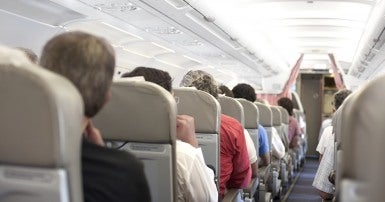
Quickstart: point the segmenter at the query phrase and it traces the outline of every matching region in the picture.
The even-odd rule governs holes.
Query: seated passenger
[[[135,201],[151,201],[148,184],[144,172],[142,163],[134,156],[127,152],[105,148],[100,131],[94,127],[91,120],[99,111],[108,100],[110,95],[110,88],[115,66],[115,56],[113,48],[104,39],[80,32],[67,32],[56,36],[47,42],[43,50],[40,62],[41,66],[66,77],[76,86],[80,93],[84,102],[83,136],[82,149],[82,161],[83,193],[85,202],[100,202],[104,201],[113,202],[118,202],[126,200]]]
[[[247,152],[245,138],[242,125],[234,118],[221,114],[220,141],[220,195],[222,199],[228,188],[245,188],[250,183],[251,177],[251,170],[249,161],[249,157]],[[189,87],[193,87],[206,92],[217,98],[218,96],[218,88],[215,81],[211,75],[201,70],[189,71],[182,80],[180,86]]]
[[[287,97],[283,97],[278,100],[278,105],[286,109],[289,115],[289,128],[288,132],[289,148],[296,149],[300,146],[300,139],[302,131],[301,130],[299,126],[298,122],[293,116],[293,105],[292,101],[288,98]]]
[[[258,124],[258,128],[259,148],[259,153],[260,159],[258,163],[258,167],[266,166],[269,165],[270,161],[269,144],[266,130],[264,129],[262,125]],[[249,101],[254,103],[256,100],[256,95],[255,91],[253,87],[247,84],[237,84],[232,90],[233,93],[235,98],[243,98]]]
[[[252,171],[252,178],[254,178],[258,176],[258,164],[257,160],[258,160],[256,153],[256,148],[252,139],[250,135],[246,129],[244,129],[245,139],[251,167]],[[224,85],[220,85],[222,86],[219,86],[219,90],[218,93],[223,94],[224,92],[225,96],[234,98],[234,96],[233,92]]]
[[[214,180],[214,175],[213,170],[206,166],[201,148],[198,145],[195,134],[194,118],[186,115],[177,115],[177,139],[176,143],[177,161],[177,191],[178,201],[194,201],[198,202],[205,201],[218,201],[218,192]],[[131,72],[126,73],[122,75],[123,78],[128,77],[143,76],[145,80],[159,85],[171,93],[172,91],[172,80],[168,72],[156,69],[145,67],[137,67]]]

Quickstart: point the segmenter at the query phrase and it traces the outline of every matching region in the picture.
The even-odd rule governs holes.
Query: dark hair
[[[341,106],[344,101],[352,92],[352,91],[344,89],[345,90],[341,90],[334,94],[334,107],[336,111],[340,106]]]
[[[97,114],[106,101],[106,97],[111,85],[113,75],[115,66],[115,56],[113,48],[104,39],[82,32],[67,32],[54,37],[48,41],[43,50],[41,57],[40,64],[44,67],[68,78],[78,89],[83,99],[85,107],[85,116],[90,118]]]
[[[290,116],[294,115],[293,114],[293,103],[289,98],[285,97],[281,98],[278,101],[278,105],[286,109]]]
[[[232,97],[234,97],[234,95],[232,91],[226,86],[224,85],[220,85],[219,88],[219,93],[221,94],[225,94],[225,96]]]
[[[16,49],[23,51],[27,57],[28,57],[30,61],[36,64],[38,63],[38,56],[30,49],[22,47],[16,47]]]
[[[256,101],[256,96],[254,88],[248,84],[242,83],[238,84],[232,89],[232,91],[233,93],[235,98],[243,98],[249,101],[254,102]]]
[[[146,81],[152,82],[161,86],[168,91],[171,92],[172,88],[172,79],[168,72],[153,68],[145,67],[136,67],[133,71],[122,74],[122,78],[139,76],[143,76]]]

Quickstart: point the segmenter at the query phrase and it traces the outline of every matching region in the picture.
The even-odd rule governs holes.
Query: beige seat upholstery
[[[219,178],[220,154],[220,138],[219,134],[220,130],[220,122],[221,110],[220,106],[218,102],[214,97],[207,93],[203,91],[197,90],[193,88],[175,88],[174,91],[174,95],[178,101],[177,108],[178,106],[178,114],[185,114],[194,117],[195,125],[195,130],[198,143],[202,150],[205,159],[205,163],[208,165],[214,166],[215,172],[216,181],[219,182]]]
[[[385,76],[380,76],[363,87],[344,102],[342,112],[342,142],[341,149],[343,150],[341,168],[337,171],[341,174],[340,191],[340,197],[341,201],[383,201],[385,197],[384,186],[385,188],[385,174],[384,176],[385,163],[384,159],[385,149],[384,145],[385,141],[385,137],[384,133],[385,129],[385,109],[383,106],[385,98],[384,92],[385,84]]]
[[[112,95],[110,101],[95,118],[94,122],[96,126],[101,132],[106,140],[126,142],[121,147],[121,148],[132,153],[144,163],[145,172],[150,188],[151,198],[155,201],[175,201],[176,199],[176,131],[176,115],[177,111],[175,101],[171,94],[158,85],[144,81],[117,81],[112,84],[111,91]]]
[[[236,119],[240,122],[243,127],[245,126],[244,115],[244,113],[242,105],[235,99],[230,97],[219,95],[218,100],[221,106],[222,113],[226,115],[230,116]]]
[[[273,121],[272,112],[269,106],[266,105],[261,103],[253,103],[258,107],[259,113],[259,122],[266,130],[268,136],[269,142],[269,147],[270,153],[272,150],[272,133]]]
[[[253,103],[247,100],[243,99],[237,99],[242,106],[244,110],[244,116],[245,128],[249,133],[252,140],[256,148],[257,156],[259,156],[259,144],[258,127],[259,119],[258,121],[258,116],[259,114],[257,106]]]
[[[73,202],[83,202],[80,158],[82,137],[81,126],[83,115],[83,106],[81,97],[73,85],[66,79],[40,67],[29,63],[22,53],[0,47],[0,121],[0,202],[39,202],[44,201]]]

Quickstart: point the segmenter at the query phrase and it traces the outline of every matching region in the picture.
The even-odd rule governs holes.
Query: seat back
[[[383,201],[385,194],[383,187],[385,186],[385,177],[383,173],[385,168],[385,162],[383,156],[385,152],[384,141],[385,143],[385,137],[384,133],[385,129],[385,109],[383,105],[385,98],[383,91],[385,84],[385,76],[380,76],[363,87],[344,102],[342,112],[342,142],[341,149],[343,150],[342,167],[338,172],[341,172],[341,201]]]
[[[121,148],[132,153],[144,162],[145,173],[149,184],[151,196],[155,201],[176,201],[176,113],[177,113],[175,100],[170,93],[158,85],[144,81],[127,81],[121,80],[113,83],[111,89],[111,99],[95,118],[94,122],[96,126],[101,132],[106,140],[128,142]]]
[[[271,109],[273,117],[273,125],[274,127],[277,131],[285,147],[285,151],[288,151],[289,145],[288,138],[285,136],[283,128],[284,127],[282,123],[282,117],[280,108],[277,106],[271,106]]]
[[[259,114],[257,106],[253,103],[245,99],[235,99],[239,101],[242,106],[244,110],[244,114],[245,128],[249,133],[252,140],[256,148],[256,151],[258,157],[259,155],[259,146],[258,127],[258,122],[259,124],[258,117]]]
[[[224,114],[232,117],[239,121],[243,127],[245,126],[244,115],[244,111],[242,105],[235,99],[230,97],[219,95],[218,100],[221,106],[222,113]]]
[[[269,142],[269,147],[270,153],[272,150],[272,135],[273,119],[272,112],[269,106],[266,105],[261,103],[253,103],[258,107],[259,117],[259,121],[261,125],[265,128],[268,136]]]
[[[33,64],[20,52],[0,47],[0,92],[1,96],[0,103],[0,181],[0,201],[9,202],[38,202],[42,201],[77,202],[83,201],[80,159],[82,134],[81,127],[83,116],[83,103],[81,97],[75,87],[65,78]]]
[[[220,126],[221,108],[218,102],[214,97],[207,93],[203,91],[197,90],[193,88],[175,88],[174,91],[174,95],[178,101],[177,108],[178,106],[178,114],[182,114],[189,115],[194,117],[195,125],[195,130],[198,143],[202,150],[206,164],[214,166],[215,172],[216,181],[219,182],[220,171],[219,167],[220,163],[220,138],[219,134],[220,130]]]

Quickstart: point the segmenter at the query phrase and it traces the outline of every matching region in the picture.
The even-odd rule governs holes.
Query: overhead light
[[[123,50],[133,54],[148,58],[153,58],[150,56],[139,53],[135,51],[130,50],[125,48],[123,48]]]
[[[128,32],[122,29],[105,22],[95,21],[83,21],[79,22],[75,22],[70,24],[67,24],[64,28],[71,31],[78,30],[86,32],[100,36],[107,39],[109,42],[115,45],[119,45],[123,41],[136,41],[143,40],[143,38],[134,34]]]
[[[182,0],[165,0],[166,2],[175,8],[180,9],[186,7],[187,7],[188,4],[184,1]]]
[[[165,61],[160,59],[155,59],[160,62],[171,66],[176,67],[180,69],[184,69],[184,68],[178,65]]]
[[[198,60],[185,55],[182,56],[184,57],[195,62],[200,63],[202,62]]]
[[[150,43],[158,47],[168,51],[168,52],[175,53],[175,51],[171,49],[165,47],[154,42],[152,42]]]

